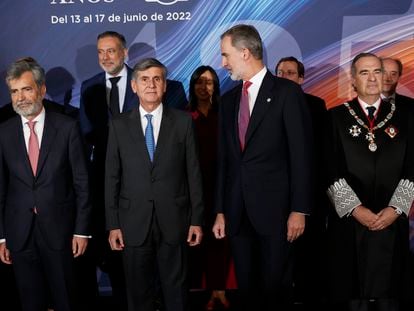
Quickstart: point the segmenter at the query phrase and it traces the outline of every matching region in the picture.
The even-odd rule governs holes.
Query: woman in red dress
[[[211,291],[211,296],[206,306],[206,310],[213,310],[217,307],[228,309],[229,303],[225,295],[225,290],[228,277],[230,258],[228,240],[216,240],[211,230],[214,223],[215,215],[213,209],[216,165],[217,161],[216,155],[217,149],[218,121],[218,107],[220,99],[219,79],[214,69],[209,66],[200,66],[193,73],[190,80],[189,99],[189,104],[188,108],[192,116],[194,123],[199,145],[199,157],[203,181],[204,196],[206,209],[205,216],[205,228],[203,242],[198,248],[191,248],[190,253],[190,277],[192,288],[205,288]]]

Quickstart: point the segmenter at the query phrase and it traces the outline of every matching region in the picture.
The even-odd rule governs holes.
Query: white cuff
[[[345,179],[341,178],[327,189],[327,194],[330,200],[334,206],[337,213],[341,218],[346,215],[349,215],[357,206],[361,205],[361,202],[353,190],[347,183]]]
[[[414,199],[414,183],[406,179],[402,179],[395,190],[393,195],[388,205],[393,207],[398,211],[396,212],[401,211],[408,216],[409,214],[410,209]]]

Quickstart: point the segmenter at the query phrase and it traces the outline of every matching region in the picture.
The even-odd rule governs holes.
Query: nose
[[[371,72],[370,71],[368,78],[370,81],[375,81],[376,80],[376,76],[375,73]]]
[[[23,101],[25,98],[24,92],[20,91],[19,90],[16,94],[16,97],[18,101]]]
[[[227,66],[227,61],[223,56],[222,59],[221,64],[223,68],[226,68]]]

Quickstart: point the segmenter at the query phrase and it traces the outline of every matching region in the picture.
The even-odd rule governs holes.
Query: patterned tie
[[[122,78],[120,77],[114,77],[109,79],[111,83],[110,98],[110,106],[109,104],[110,110],[113,116],[120,114],[119,99],[119,92],[117,82]]]
[[[144,115],[147,119],[147,125],[145,131],[145,139],[147,147],[147,148],[151,162],[153,162],[153,158],[154,154],[155,146],[153,131],[153,127],[151,122],[152,120],[153,115],[149,114]]]
[[[368,116],[369,120],[374,120],[374,116],[376,108],[375,106],[369,106],[365,108],[368,110]]]
[[[243,85],[241,97],[240,101],[239,114],[239,137],[241,149],[243,152],[245,145],[245,138],[249,122],[250,117],[249,102],[248,93],[248,89],[252,83],[253,82],[247,81],[245,81]]]
[[[28,154],[33,173],[35,176],[36,174],[39,156],[39,144],[37,135],[34,129],[34,128],[36,121],[28,121],[27,123],[29,127],[30,131],[29,141],[28,148]]]

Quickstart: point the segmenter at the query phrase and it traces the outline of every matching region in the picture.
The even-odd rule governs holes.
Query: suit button
[[[155,182],[155,178],[151,178],[151,182]]]

